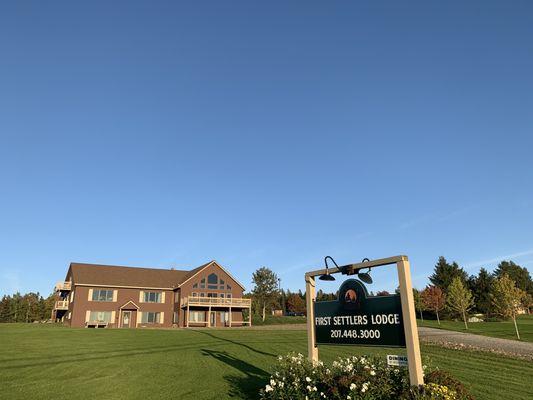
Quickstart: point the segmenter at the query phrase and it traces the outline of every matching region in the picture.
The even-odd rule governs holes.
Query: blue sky
[[[303,272],[322,266],[324,255],[332,255],[339,264],[400,254],[410,256],[415,286],[423,287],[439,255],[455,260],[473,274],[482,266],[492,270],[500,259],[511,259],[527,267],[533,266],[533,4],[527,1],[421,2],[332,1],[258,2],[254,1],[212,2],[44,2],[6,2],[0,8],[0,294],[34,290],[45,294],[63,277],[70,261],[140,266],[192,268],[214,258],[227,267],[249,288],[253,270],[266,265],[280,275],[284,288],[304,288]],[[392,269],[375,270],[376,284],[368,289],[394,289],[397,279]],[[338,282],[322,288],[334,290]]]

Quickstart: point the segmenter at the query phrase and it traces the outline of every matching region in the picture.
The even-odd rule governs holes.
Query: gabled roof
[[[183,281],[190,271],[166,269],[145,268],[79,263],[71,263],[70,268],[72,275],[72,280],[74,284],[122,286],[153,288],[173,288]]]
[[[213,260],[190,271],[182,270],[119,266],[81,263],[71,263],[70,268],[73,285],[108,286],[118,286],[144,288],[173,289],[177,288],[207,267],[213,264],[217,265],[241,287],[245,289],[243,285],[234,278],[231,274],[215,261]]]
[[[232,279],[245,291],[245,287],[232,275],[224,268],[214,260],[201,266],[189,272],[191,273],[177,286],[179,287],[181,286],[190,279],[200,272],[205,268],[213,264],[217,266],[221,269]]]

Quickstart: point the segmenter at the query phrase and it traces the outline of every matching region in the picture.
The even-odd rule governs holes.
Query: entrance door
[[[131,311],[123,311],[122,316],[122,327],[125,328],[130,328],[131,326]]]
[[[210,316],[210,326],[216,326],[216,313],[215,311],[211,311]]]

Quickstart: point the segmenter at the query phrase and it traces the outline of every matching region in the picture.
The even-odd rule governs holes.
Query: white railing
[[[71,282],[67,281],[63,282],[57,282],[55,286],[55,291],[70,291],[72,286]]]
[[[202,297],[193,297],[189,296],[182,299],[181,304],[182,307],[191,306],[217,306],[234,307],[238,307],[249,308],[251,305],[251,299],[237,298],[224,298]]]
[[[69,302],[67,301],[56,301],[55,304],[55,309],[58,310],[68,310],[69,304]]]

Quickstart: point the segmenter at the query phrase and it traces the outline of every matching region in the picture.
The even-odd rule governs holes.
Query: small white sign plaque
[[[408,361],[407,356],[399,355],[387,355],[387,364],[390,366],[394,366],[407,367],[408,365]]]

